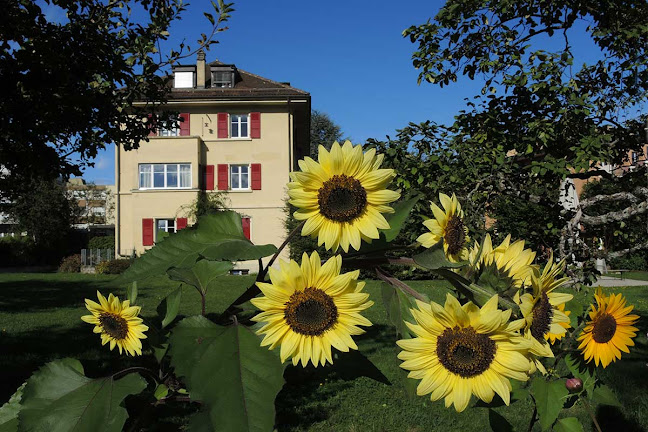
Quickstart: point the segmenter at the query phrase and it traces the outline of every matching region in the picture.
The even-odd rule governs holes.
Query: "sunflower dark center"
[[[444,234],[444,241],[448,248],[448,253],[452,255],[459,253],[462,249],[466,240],[465,227],[463,221],[458,215],[454,214],[447,223]]]
[[[436,351],[440,362],[446,369],[463,377],[471,377],[481,374],[487,370],[491,364],[495,356],[496,350],[496,343],[487,336],[488,335],[476,333],[472,327],[463,328],[456,327],[447,329],[438,337]]]
[[[616,319],[611,315],[606,313],[597,318],[593,325],[592,336],[595,342],[600,343],[606,343],[610,341],[614,336],[616,332],[617,324]]]
[[[537,301],[532,310],[532,316],[531,333],[534,338],[541,342],[544,342],[544,337],[550,329],[551,322],[553,315],[553,309],[549,301],[547,294],[543,292],[541,298]]]
[[[125,339],[128,334],[128,324],[126,320],[122,317],[118,315],[111,313],[105,312],[100,314],[99,319],[100,324],[104,332],[115,339],[120,340]]]
[[[297,291],[292,294],[289,300],[286,304],[284,315],[286,321],[293,331],[299,334],[311,336],[318,336],[322,334],[337,322],[338,314],[337,308],[332,298],[321,290],[317,288],[308,287],[303,291]]]
[[[320,208],[320,212],[328,219],[338,222],[349,222],[360,216],[366,207],[367,203],[367,195],[366,191],[358,180],[344,174],[339,175],[335,175],[324,183],[318,192],[318,203]]]

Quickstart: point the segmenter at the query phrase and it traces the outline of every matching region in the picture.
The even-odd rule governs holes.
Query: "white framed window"
[[[249,165],[230,165],[230,180],[231,190],[249,190],[250,186],[249,175],[250,169]]]
[[[139,189],[187,189],[192,187],[191,182],[191,164],[139,164]]]
[[[230,138],[249,138],[249,114],[230,114]]]
[[[174,127],[170,129],[159,128],[158,132],[158,136],[178,136],[180,135],[180,131],[178,127]]]
[[[157,242],[161,240],[171,234],[176,232],[176,228],[175,219],[156,219],[156,231],[155,235],[156,235],[155,241]]]
[[[639,156],[638,152],[634,151],[632,151],[631,154],[631,160],[632,164],[636,164],[638,161],[638,156]]]
[[[194,88],[194,73],[190,71],[186,72],[174,72],[174,88]]]

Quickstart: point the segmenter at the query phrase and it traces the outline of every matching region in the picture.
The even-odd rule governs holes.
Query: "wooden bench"
[[[620,269],[608,269],[606,273],[617,273],[619,274],[621,279],[624,280],[624,275],[626,272],[630,272],[632,270]]]

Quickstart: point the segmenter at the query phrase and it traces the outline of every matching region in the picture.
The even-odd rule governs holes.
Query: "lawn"
[[[398,367],[393,329],[388,323],[380,296],[380,284],[370,280],[366,288],[377,305],[366,314],[374,324],[365,335],[358,337],[359,350],[376,365],[377,371],[362,365],[358,374],[350,374],[343,363],[353,358],[350,354],[342,354],[331,368],[287,368],[285,376],[287,383],[277,399],[277,430],[282,431],[419,431],[446,430],[483,431],[488,429],[488,411],[483,408],[472,408],[461,414],[444,408],[442,402],[432,403],[428,398],[407,396],[405,373]],[[125,287],[116,285],[113,276],[66,274],[0,274],[0,403],[6,401],[13,391],[36,369],[48,360],[68,356],[76,357],[82,361],[88,375],[97,376],[122,369],[125,359],[101,346],[99,339],[79,317],[85,313],[83,302],[84,297],[94,298],[96,289],[124,296]],[[598,415],[603,430],[641,431],[648,429],[648,349],[646,337],[647,325],[644,319],[639,322],[640,334],[630,355],[605,370],[606,380],[615,390],[625,408],[599,407]],[[222,289],[209,292],[207,306],[208,312],[219,312],[251,283],[252,277],[227,276],[222,279]],[[141,282],[139,300],[145,317],[154,316],[158,302],[177,285],[162,278]],[[508,419],[517,430],[527,430],[531,412],[529,401],[515,402],[514,408],[497,408],[498,412]],[[648,298],[645,286],[613,289],[623,292],[643,317],[648,316]],[[411,285],[440,302],[447,291],[443,283],[436,281],[414,281]],[[187,316],[200,312],[199,296],[188,288],[183,294],[180,313]],[[585,426],[585,430],[591,430],[591,424],[585,412],[578,406],[566,411],[565,416],[577,416]],[[177,430],[178,426],[169,425],[166,430]],[[133,359],[126,359],[127,364],[137,364]],[[144,360],[152,362],[150,355]]]
[[[630,271],[623,274],[623,279],[631,279],[635,280],[648,281],[648,272],[646,271]],[[604,275],[606,276],[618,278],[621,278],[621,275],[617,273],[608,273]]]

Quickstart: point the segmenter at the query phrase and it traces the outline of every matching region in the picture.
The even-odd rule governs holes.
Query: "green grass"
[[[630,279],[635,280],[648,281],[648,272],[646,271],[631,271],[629,272],[625,272],[623,275],[623,279]],[[609,273],[604,275],[607,276],[617,278],[621,278],[621,275],[617,273]]]
[[[366,288],[377,305],[366,312],[373,324],[366,334],[357,338],[360,350],[375,366],[357,363],[357,357],[351,354],[340,354],[333,366],[307,369],[288,367],[285,376],[287,382],[277,399],[277,429],[282,432],[305,431],[408,431],[454,430],[481,431],[488,430],[488,410],[474,407],[459,415],[452,409],[445,409],[442,402],[433,403],[426,397],[408,397],[406,375],[398,366],[395,332],[387,320],[380,296],[380,285],[370,280]],[[112,292],[123,297],[126,287],[115,285],[114,276],[66,274],[0,274],[0,399],[1,404],[36,369],[51,359],[71,356],[81,360],[89,376],[101,376],[143,362],[153,365],[154,361],[151,356],[135,359],[122,357],[100,345],[99,339],[79,317],[85,313],[83,298],[94,298],[97,288],[105,294]],[[640,332],[631,354],[606,369],[603,374],[624,405],[622,409],[599,406],[597,414],[603,430],[641,431],[648,429],[648,368],[647,325],[644,318],[639,322]],[[214,313],[221,311],[251,283],[252,277],[223,277],[222,289],[211,291],[208,296],[207,311]],[[177,285],[162,278],[141,282],[138,302],[143,308],[143,316],[152,318],[161,299]],[[516,430],[527,430],[531,409],[530,401],[519,401],[509,408],[505,407],[495,409],[512,423]],[[648,299],[646,287],[613,288],[614,292],[623,292],[643,317],[648,316]],[[414,281],[411,286],[438,301],[442,301],[447,291],[446,284],[438,281]],[[183,294],[180,313],[184,315],[198,314],[200,310],[199,296],[188,288]],[[586,414],[578,404],[564,413],[565,417],[576,416],[583,422],[586,430],[593,430]],[[164,430],[177,430],[177,426],[168,426]]]

